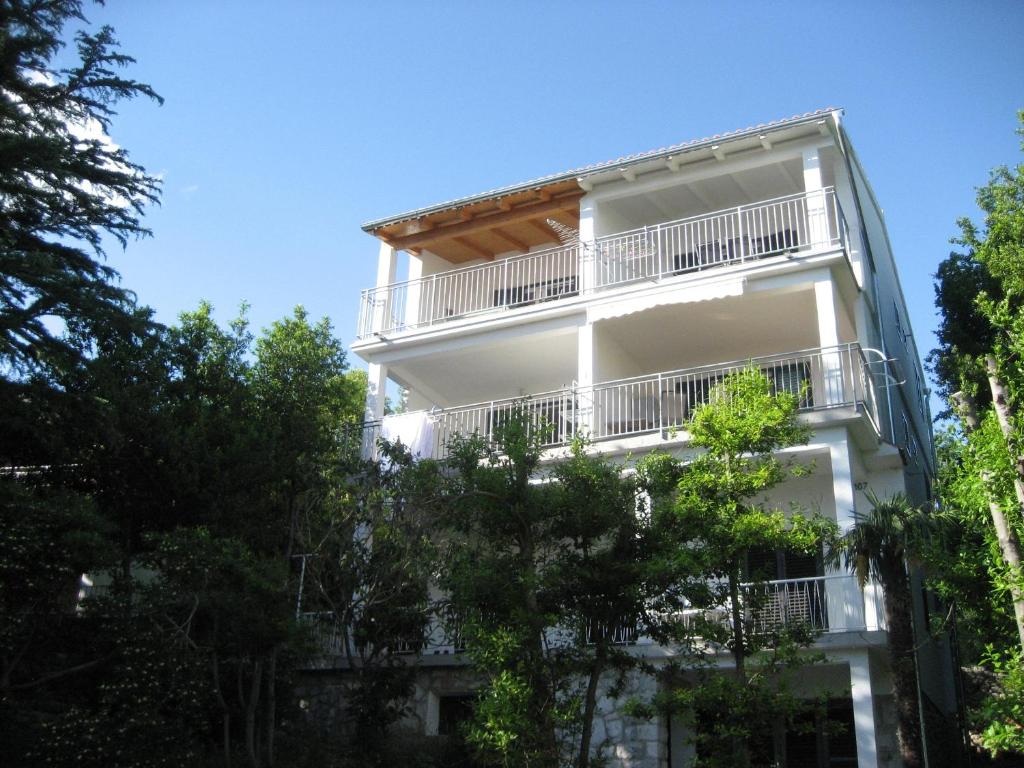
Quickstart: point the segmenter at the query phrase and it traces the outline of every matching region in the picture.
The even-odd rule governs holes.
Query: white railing
[[[806,411],[862,403],[873,424],[877,424],[875,389],[866,360],[858,344],[847,344],[836,347],[802,351],[624,379],[595,385],[587,390],[580,390],[583,400],[580,411],[590,410],[589,433],[593,440],[683,428],[697,407],[708,402],[713,388],[727,376],[753,365],[760,369],[770,381],[774,393],[785,392],[797,396],[799,408]]]
[[[594,263],[593,290],[606,289],[636,281],[653,280],[810,249],[843,245],[847,242],[845,222],[833,187],[663,223],[602,237],[584,247],[575,243],[484,264],[466,267],[362,291],[357,338],[432,326],[461,318],[575,296],[584,288],[582,253]]]
[[[393,283],[383,287],[363,290],[358,334],[361,339],[376,332],[388,333],[429,326],[484,312],[493,312],[578,295],[580,245],[571,244],[484,264],[433,274],[423,278]]]
[[[595,286],[600,288],[660,278],[811,249],[845,244],[845,226],[834,189],[828,188],[815,192],[798,194],[712,213],[659,224],[599,238],[595,247],[596,263]]]
[[[344,628],[336,621],[334,611],[322,611],[320,612],[305,612],[298,615],[299,624],[306,627],[313,641],[319,650],[328,655],[345,655]]]
[[[683,429],[698,406],[707,402],[715,385],[726,376],[754,365],[766,375],[774,391],[796,395],[800,410],[812,411],[852,405],[860,407],[877,430],[877,403],[873,379],[859,344],[845,345],[749,359],[647,375],[601,383],[588,387],[571,387],[521,398],[508,398],[439,410],[417,412],[431,423],[433,439],[432,457],[442,458],[453,435],[479,435],[491,441],[498,427],[519,410],[526,412],[544,447],[568,445],[578,434],[597,441],[659,432],[666,433]],[[361,445],[363,456],[372,456],[382,432],[382,422],[365,422],[350,440]]]
[[[855,576],[846,574],[833,574],[822,576],[742,584],[740,590],[743,620],[747,631],[765,636],[785,627],[803,627],[824,633],[857,632],[885,628],[884,622],[879,622],[875,612],[875,602],[880,603],[881,597],[877,587],[869,584],[863,592],[858,585]],[[695,624],[698,618],[716,625],[731,626],[732,616],[727,604],[708,609],[691,609],[683,613],[683,621]]]
[[[437,655],[458,654],[467,650],[461,632],[461,627],[458,623],[442,622],[435,615],[425,628],[423,636],[411,639],[398,639],[392,646],[394,654],[402,656],[411,655]],[[345,630],[336,619],[333,611],[322,611],[320,612],[303,612],[298,615],[298,621],[301,626],[305,627],[314,645],[323,655],[336,656],[345,656],[344,634]],[[350,637],[353,650],[357,650],[354,639]]]
[[[856,632],[886,629],[882,608],[882,594],[878,586],[870,582],[862,591],[854,575],[840,574],[742,584],[739,590],[746,630],[761,635],[768,635],[784,627],[802,627],[825,633]],[[428,624],[421,639],[397,643],[394,652],[400,655],[446,655],[463,653],[466,649],[459,625],[441,621],[435,616]],[[306,626],[319,650],[325,655],[340,656],[345,654],[343,628],[335,620],[333,612],[307,612],[299,615],[300,624]],[[594,644],[596,632],[607,634],[613,645],[651,645],[651,639],[639,633],[635,622],[623,621],[603,630],[589,623],[584,628],[587,644]],[[711,608],[686,610],[677,616],[699,634],[698,618],[716,625],[731,626],[731,612],[726,604]]]

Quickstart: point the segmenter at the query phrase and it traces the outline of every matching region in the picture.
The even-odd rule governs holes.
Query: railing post
[[[508,259],[504,259],[501,266],[500,294],[503,300],[502,305],[507,308],[512,302],[512,293],[509,287],[508,274]]]
[[[662,225],[658,224],[655,229],[655,234],[654,257],[656,259],[657,269],[657,279],[661,281],[664,271],[663,267],[662,248],[662,240],[661,236],[662,230]]]
[[[665,430],[664,417],[664,409],[662,401],[664,396],[663,391],[663,378],[661,373],[659,371],[657,378],[657,385],[655,405],[658,413],[658,420],[659,432],[663,434]]]
[[[576,411],[576,381],[574,380],[571,385],[569,391],[569,413],[568,426],[570,434],[568,436],[570,440],[575,439],[576,435],[577,425],[576,420],[577,416]]]
[[[742,215],[742,206],[737,206],[736,210],[737,220],[737,239],[739,254],[739,261],[744,262],[746,258],[744,243],[744,233]]]

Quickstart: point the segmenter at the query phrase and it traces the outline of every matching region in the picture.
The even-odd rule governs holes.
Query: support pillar
[[[421,257],[410,255],[408,266],[408,282],[404,320],[405,329],[419,327],[421,315],[422,276],[424,264]]]
[[[826,201],[823,185],[820,151],[817,147],[803,151],[803,170],[804,186],[806,195],[805,200],[808,222],[808,244],[814,247],[820,247],[828,245],[831,241],[828,223]]]
[[[866,649],[849,652],[847,656],[850,670],[851,691],[857,752],[858,768],[879,768],[876,739],[876,730],[873,695],[870,672],[870,656]]]
[[[596,288],[598,266],[597,262],[595,226],[596,204],[589,196],[584,196],[580,201],[579,235],[580,241],[579,270],[580,268],[579,280],[581,293],[590,293]]]
[[[576,421],[577,433],[589,436],[593,434],[596,414],[596,405],[593,391],[595,363],[594,324],[590,323],[585,323],[578,328],[578,354],[575,407],[577,416]]]
[[[865,610],[865,594],[859,587],[854,576],[841,565],[826,571],[825,587],[828,625],[832,631],[860,631],[878,628],[869,626],[872,620],[868,614],[873,612]],[[849,437],[844,427],[820,431],[819,438],[824,440],[828,446],[832,476],[835,517],[840,534],[847,533],[855,523],[855,494]]]
[[[834,284],[829,273],[824,279],[815,280],[814,287],[820,347],[824,350],[822,354],[822,389],[823,405],[829,406],[844,403],[844,356],[838,348],[840,342],[839,338],[838,315],[840,307]],[[851,386],[852,382],[852,359],[851,362]],[[815,396],[816,403],[821,402]]]
[[[388,370],[387,366],[370,362],[368,366],[367,388],[364,412],[364,421],[372,424],[363,428],[362,456],[367,459],[373,458],[376,448],[376,440],[380,433],[379,425],[384,416],[384,411]]]
[[[378,263],[375,292],[374,292],[372,329],[374,333],[385,333],[389,330],[393,330],[395,309],[392,305],[394,299],[388,286],[394,282],[397,263],[397,252],[395,248],[385,242],[381,242],[378,257]]]

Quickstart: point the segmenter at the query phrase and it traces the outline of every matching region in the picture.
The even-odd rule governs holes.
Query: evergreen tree
[[[85,21],[81,0],[3,0],[0,4],[0,200],[0,364],[7,373],[24,373],[81,356],[86,351],[61,336],[61,325],[126,323],[134,320],[131,294],[113,284],[117,274],[102,261],[108,235],[124,245],[130,238],[148,234],[140,219],[144,205],[156,202],[160,183],[110,140],[107,134],[117,101],[142,96],[161,101],[150,86],[123,77],[117,72],[134,60],[119,52],[112,28],[104,27],[95,32],[84,29],[76,33],[77,63],[59,70],[54,63],[70,24]]]

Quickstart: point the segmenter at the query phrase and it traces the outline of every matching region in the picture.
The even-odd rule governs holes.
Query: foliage
[[[993,670],[997,659],[1014,658],[1013,605],[1024,593],[1023,574],[1010,564],[1024,531],[1016,485],[1024,480],[1021,461],[1024,429],[1020,406],[1024,385],[1024,187],[1024,165],[994,169],[987,184],[978,189],[977,200],[983,218],[980,225],[964,217],[958,221],[960,236],[952,242],[960,248],[942,263],[936,276],[936,301],[940,314],[939,345],[928,358],[942,393],[948,397],[959,390],[974,398],[978,409],[977,424],[965,420],[939,439],[939,494],[943,509],[958,522],[931,557],[937,591],[956,605],[961,618],[963,664],[969,667],[979,664]],[[1008,696],[996,693],[974,711],[972,728],[993,752],[1014,750],[1013,740],[993,736],[1003,727],[996,711],[1013,693],[1013,677],[1001,663]],[[994,401],[1000,389],[1006,394],[1000,406],[1008,422],[1006,435],[997,424]],[[1005,519],[1006,540],[1000,545],[992,522]],[[1021,111],[1018,134],[1024,137],[1024,115]],[[986,371],[988,358],[994,365]]]
[[[382,443],[383,461],[356,461],[347,466],[351,476],[318,509],[307,511],[300,522],[299,537],[304,554],[305,569],[303,610],[338,639],[352,674],[348,691],[347,712],[354,750],[366,760],[381,756],[388,728],[406,712],[406,702],[412,691],[414,671],[401,651],[422,643],[430,619],[428,586],[436,558],[431,538],[440,478],[432,462],[415,462],[403,447]]]
[[[771,740],[771,730],[776,720],[795,717],[797,705],[784,684],[792,670],[816,659],[803,651],[816,637],[807,627],[757,627],[756,582],[765,576],[746,568],[747,554],[753,550],[785,550],[813,554],[834,533],[834,524],[818,515],[765,507],[764,495],[788,477],[809,471],[805,466],[784,463],[777,451],[807,441],[808,431],[796,420],[798,398],[788,393],[774,393],[765,375],[752,367],[727,377],[715,388],[708,403],[698,407],[689,428],[696,454],[684,462],[656,452],[641,460],[638,469],[643,483],[654,499],[653,514],[656,527],[673,545],[677,575],[690,574],[684,589],[687,606],[704,610],[690,621],[699,640],[690,643],[691,661],[706,670],[684,684],[682,669],[669,667],[665,692],[654,701],[655,708],[713,715],[696,738],[709,752],[706,759],[722,765],[750,765],[757,741]],[[716,645],[731,652],[736,670],[731,676],[712,671]],[[685,637],[685,627],[673,633]],[[724,609],[725,618],[714,617]]]
[[[612,685],[605,684],[604,695],[616,694],[615,679],[635,661],[616,644],[615,633],[638,628],[654,583],[647,574],[650,539],[645,516],[638,516],[635,482],[620,467],[587,453],[584,443],[574,443],[568,456],[545,469],[540,462],[546,428],[522,405],[497,427],[493,446],[476,437],[456,438],[449,446],[451,472],[445,490],[442,530],[445,547],[439,584],[449,597],[444,608],[461,629],[470,658],[484,682],[466,737],[482,761],[496,766],[590,764],[592,723],[603,674],[612,673]]]
[[[159,631],[145,630],[133,632],[127,627],[120,627],[117,660],[97,682],[93,701],[86,705],[74,706],[43,726],[42,737],[30,759],[39,765],[79,765],[89,768],[171,768],[196,761],[202,756],[206,734],[210,692],[205,679],[205,669],[196,658]]]
[[[988,414],[979,429],[965,435],[952,425],[936,434],[937,484],[945,524],[935,531],[921,555],[929,577],[929,585],[947,604],[956,606],[958,641],[963,662],[971,665],[981,659],[990,643],[1005,649],[1015,643],[1014,620],[1009,590],[1013,575],[1002,557],[989,512],[989,493],[1001,498],[1012,498],[1012,468],[994,415]]]
[[[983,724],[979,740],[980,745],[994,757],[1003,754],[1024,753],[1024,659],[1019,652],[999,652],[990,646],[984,658],[985,665],[996,673],[1000,681],[999,690],[983,702],[978,712],[972,713],[977,721]]]
[[[80,575],[90,567],[110,560],[112,553],[104,535],[105,527],[89,500],[68,491],[18,482],[8,477],[0,477],[0,676],[0,696],[7,698],[16,690],[32,689],[47,679],[78,667],[83,661],[75,654],[65,654],[62,641],[70,634],[78,637],[79,624],[73,614]]]
[[[102,262],[105,235],[121,242],[149,233],[139,220],[144,206],[157,201],[159,181],[130,160],[127,152],[110,141],[107,134],[117,101],[142,96],[162,101],[150,86],[119,76],[118,71],[134,60],[118,51],[112,28],[76,33],[77,62],[60,70],[53,63],[64,44],[65,28],[70,23],[85,22],[81,0],[5,0],[0,5],[0,184],[4,201],[0,221],[0,366],[25,373],[58,360],[79,358],[83,350],[55,332],[53,318],[67,324],[122,324],[133,319],[131,294],[113,284],[116,273]]]
[[[832,562],[841,563],[855,575],[862,590],[869,578],[878,582],[883,590],[890,662],[897,715],[897,733],[903,763],[910,768],[923,765],[921,732],[916,663],[916,647],[910,584],[908,571],[909,563],[923,551],[934,527],[934,518],[913,507],[904,495],[898,494],[884,500],[868,493],[872,508],[866,513],[858,512],[853,527],[839,538],[828,555]]]
[[[299,648],[293,621],[296,584],[292,581],[288,545],[298,509],[311,514],[334,498],[341,479],[339,425],[360,413],[358,379],[348,378],[344,356],[325,322],[313,326],[301,310],[254,342],[243,316],[224,331],[212,320],[211,307],[203,305],[173,328],[125,331],[116,327],[89,331],[93,353],[72,368],[53,372],[49,386],[63,393],[57,406],[23,408],[22,415],[40,432],[61,430],[49,446],[51,462],[35,471],[4,478],[7,563],[22,584],[38,586],[38,596],[13,587],[6,592],[5,641],[10,643],[10,684],[20,705],[4,716],[31,720],[36,707],[51,709],[47,696],[64,695],[70,708],[53,721],[70,730],[109,716],[120,706],[130,671],[160,677],[162,701],[186,699],[194,678],[166,676],[156,648],[172,648],[183,669],[196,670],[205,695],[198,721],[180,707],[180,726],[192,735],[166,738],[210,753],[218,741],[225,760],[239,752],[254,766],[270,762],[288,704],[287,679]],[[126,594],[121,624],[100,623],[92,613],[74,611],[78,576],[86,571],[112,581]],[[119,742],[81,740],[82,754],[110,755]],[[35,640],[41,631],[63,628],[44,644]],[[108,686],[100,697],[90,695],[90,686]],[[146,572],[160,574],[152,583],[139,577]],[[39,691],[20,690],[38,678]]]
[[[824,701],[808,701],[798,693],[795,686],[799,672],[807,667],[823,661],[823,655],[806,652],[806,646],[812,638],[798,628],[795,632],[781,631],[771,647],[758,654],[755,674],[748,681],[742,681],[718,668],[710,658],[696,664],[672,662],[659,671],[659,691],[651,702],[632,701],[627,711],[637,716],[650,717],[659,712],[686,722],[701,766],[728,768],[735,765],[736,742],[746,745],[747,757],[752,765],[777,765],[777,753],[772,734],[780,731],[799,732],[823,709]]]

